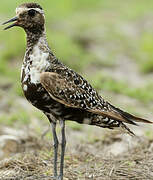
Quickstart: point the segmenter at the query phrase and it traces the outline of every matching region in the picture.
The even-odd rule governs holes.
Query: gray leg
[[[60,171],[59,180],[63,180],[63,175],[64,161],[64,157],[66,144],[65,129],[65,121],[61,120],[60,122],[61,128],[62,139],[61,146],[61,158],[60,167]]]
[[[57,160],[58,146],[59,143],[58,140],[56,133],[56,123],[52,122],[51,123],[53,136],[54,144],[54,177],[56,180],[57,176]]]

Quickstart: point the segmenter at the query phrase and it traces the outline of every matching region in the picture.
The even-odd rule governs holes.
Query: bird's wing
[[[64,69],[60,68],[62,69],[58,69],[53,72],[43,72],[40,77],[40,81],[42,85],[47,91],[53,99],[60,103],[65,105],[66,106],[70,107],[83,109],[93,113],[97,114],[119,121],[136,125],[136,123],[132,121],[146,122],[150,122],[149,121],[144,119],[138,118],[120,110],[116,108],[107,102],[100,96],[98,94],[91,86],[87,81],[73,71],[70,72],[70,70]]]

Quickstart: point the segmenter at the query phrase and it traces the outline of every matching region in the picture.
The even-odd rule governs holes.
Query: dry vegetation
[[[71,143],[71,150],[69,147],[66,154],[65,167],[65,179],[72,180],[86,180],[90,179],[99,180],[121,180],[125,179],[140,180],[149,180],[153,179],[153,141],[145,138],[136,140],[137,138],[133,140],[138,145],[127,148],[126,152],[121,152],[117,155],[110,154],[108,152],[110,147],[113,147],[115,143],[119,143],[123,144],[125,140],[122,136],[117,133],[116,134],[106,133],[103,141],[99,139],[94,142],[86,142],[79,144],[78,138],[73,148]],[[19,180],[23,179],[27,180],[40,179],[49,180],[53,178],[51,178],[53,166],[52,150],[52,146],[48,146],[49,142],[44,140],[35,138],[32,136],[27,139],[27,141],[21,143],[22,149],[19,148],[20,153],[18,153],[10,158],[2,160],[0,164],[0,179],[7,180]],[[71,129],[67,130],[71,132]],[[92,145],[95,148],[91,148]]]

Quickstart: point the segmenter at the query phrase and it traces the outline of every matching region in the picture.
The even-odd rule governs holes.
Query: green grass
[[[142,72],[147,73],[152,73],[153,71],[153,52],[152,54],[153,46],[153,34],[150,32],[145,32],[147,33],[143,33],[143,34],[139,41],[140,41],[139,46],[140,54],[139,52],[140,57],[139,57],[141,61],[140,67]]]
[[[20,111],[9,114],[5,114],[0,116],[0,123],[6,125],[13,126],[17,124],[29,124],[30,122],[30,116],[25,111],[21,111],[20,109]]]
[[[79,44],[72,39],[72,38],[68,36],[66,37],[63,32],[58,32],[58,35],[57,32],[52,32],[50,37],[49,35],[48,38],[49,42],[52,42],[53,46],[51,46],[54,52],[61,61],[72,68],[78,71],[81,71],[85,67],[92,62],[91,55],[91,54],[86,52],[86,51],[81,48],[80,44]]]
[[[81,131],[83,127],[82,126],[82,125],[75,122],[72,122],[70,121],[66,123],[68,124],[68,125],[72,130],[77,131]]]
[[[146,85],[145,86],[136,88],[131,86],[127,83],[123,81],[118,81],[110,77],[104,75],[98,74],[97,74],[93,77],[92,78],[92,83],[95,88],[99,90],[101,90],[101,89],[114,92],[114,93],[123,94],[130,97],[137,99],[145,103],[151,103],[153,100],[153,83],[151,82],[146,83]]]
[[[144,35],[140,43],[140,49],[138,49],[139,52],[132,53],[133,44],[128,38],[120,29],[116,29],[116,25],[121,23],[121,22],[125,23],[136,20],[136,19],[144,16],[146,11],[149,14],[152,10],[153,2],[149,0],[147,4],[144,0],[139,1],[137,0],[134,1],[130,0],[128,3],[124,1],[118,0],[114,3],[113,1],[105,1],[99,0],[95,1],[91,0],[80,0],[72,2],[71,0],[55,1],[57,0],[47,1],[36,1],[41,4],[44,8],[46,13],[46,18],[48,39],[55,54],[66,64],[78,71],[82,71],[86,67],[96,61],[98,62],[98,58],[94,58],[93,54],[80,45],[69,33],[66,33],[66,30],[62,31],[62,27],[60,28],[56,28],[56,24],[63,21],[68,20],[70,25],[70,28],[75,27],[76,34],[83,32],[84,34],[89,28],[93,28],[93,26],[98,26],[101,24],[104,28],[108,28],[106,34],[106,38],[101,40],[100,43],[107,42],[113,42],[119,44],[119,46],[114,46],[114,48],[109,51],[108,55],[105,60],[104,64],[106,64],[117,58],[118,53],[126,53],[135,58],[142,59],[137,61],[139,65],[142,72],[152,72],[153,68],[153,62],[152,55],[151,51],[153,47],[152,39],[152,35]],[[10,61],[18,58],[23,59],[25,48],[25,41],[24,34],[23,30],[16,28],[3,32],[1,30],[0,37],[0,41],[3,45],[2,50],[0,54],[1,63],[0,70],[0,74],[12,77],[14,80],[19,73],[14,67],[14,72],[7,68],[11,62]],[[6,0],[1,3],[0,11],[4,21],[6,21],[4,17],[8,18],[14,16],[14,11],[17,6],[25,1],[21,0],[15,1],[11,1]],[[115,15],[107,18],[106,19],[105,12],[111,12]],[[98,15],[94,19],[90,14],[96,11]],[[88,19],[85,14],[90,15],[90,22]],[[94,38],[94,33],[90,36]],[[114,25],[114,21],[116,22]]]
[[[149,130],[148,129],[145,133],[146,137],[151,141],[153,140],[153,131]]]
[[[96,0],[98,1],[86,0],[80,0],[72,2],[71,0],[55,1],[57,0],[47,1],[42,1],[38,1],[44,7],[46,14],[46,20],[48,32],[48,37],[49,41],[58,57],[64,61],[67,64],[73,68],[76,68],[76,70],[82,70],[84,66],[92,61],[90,57],[93,56],[83,48],[70,36],[61,30],[54,28],[54,23],[55,25],[59,21],[65,21],[65,19],[71,19],[70,25],[75,27],[75,24],[78,24],[76,28],[82,28],[77,30],[78,32],[83,30],[85,32],[90,27],[90,23],[93,26],[95,22],[99,23],[101,22],[105,22],[104,27],[108,24],[108,32],[106,35],[107,41],[118,40],[121,42],[120,51],[126,51],[131,42],[128,42],[128,38],[122,35],[122,30],[114,34],[114,20],[118,24],[123,21],[128,22],[130,17],[131,22],[132,21],[139,17],[144,16],[145,11],[150,12],[153,4],[150,0],[147,4],[145,1],[140,1],[138,6],[138,0],[128,2],[128,8],[126,8],[127,2],[117,0],[115,4],[113,1],[104,1]],[[13,58],[19,57],[23,58],[25,47],[24,33],[20,29],[14,28],[14,30],[9,31],[0,33],[0,42],[3,42],[4,45],[2,53],[0,54],[0,58],[2,62],[0,72],[5,73],[8,65],[6,62]],[[21,0],[15,1],[9,1],[7,0],[2,2],[0,10],[2,17],[7,16],[7,18],[14,16],[14,10],[16,6],[26,1]],[[90,22],[83,13],[76,22],[75,18],[77,14],[84,12],[87,14],[95,11],[100,12],[111,11],[116,15],[111,18],[106,18],[103,13],[99,18],[93,18],[90,15]],[[148,64],[146,60],[144,65],[142,64],[145,72],[152,71],[149,65],[152,61],[148,59]],[[115,57],[118,52],[113,52],[109,51],[110,56],[115,59]],[[153,47],[151,42],[149,45],[150,49]],[[79,25],[82,24],[82,27]],[[12,46],[9,45],[12,44]],[[68,50],[71,49],[71,51]]]

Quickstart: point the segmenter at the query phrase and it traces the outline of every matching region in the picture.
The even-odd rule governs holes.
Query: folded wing
[[[60,103],[64,104],[66,106],[74,108],[78,108],[83,109],[90,112],[101,115],[101,116],[108,117],[114,120],[131,124],[136,125],[135,121],[136,122],[151,123],[153,123],[149,121],[141,118],[139,118],[121,110],[115,107],[106,101],[100,96],[98,94],[91,86],[87,81],[77,74],[69,73],[62,69],[61,68],[60,72],[58,68],[58,72],[43,72],[40,77],[40,80],[42,85],[47,91],[53,99]]]

